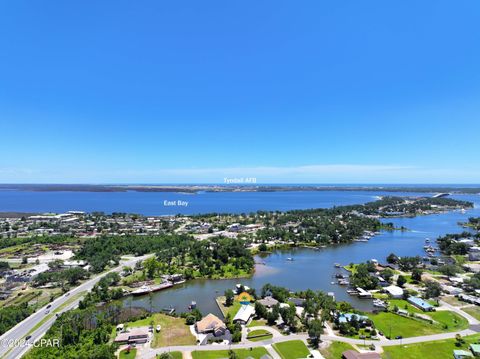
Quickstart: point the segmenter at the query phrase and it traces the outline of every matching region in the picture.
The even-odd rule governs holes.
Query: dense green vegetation
[[[56,358],[73,359],[104,359],[115,358],[114,352],[115,348],[108,343],[113,327],[112,320],[103,314],[96,313],[95,309],[90,308],[88,309],[80,309],[68,311],[62,314],[48,331],[44,338],[51,339],[60,339],[61,346],[43,347],[33,348],[26,356],[26,358],[33,358],[52,359]]]
[[[27,306],[27,302],[19,306],[11,306],[0,308],[0,336],[21,321],[29,316],[33,313],[33,308]]]
[[[127,254],[141,255],[154,252],[156,256],[156,261],[146,261],[147,276],[152,278],[160,273],[174,273],[183,272],[187,279],[197,276],[210,277],[228,272],[250,273],[253,268],[254,260],[244,241],[228,238],[216,237],[208,240],[198,241],[189,236],[183,235],[165,235],[160,236],[114,237],[101,237],[88,240],[77,254],[78,258],[87,260],[91,264],[94,271],[100,272],[110,263],[118,264],[121,256]]]
[[[39,274],[34,278],[33,285],[36,286],[40,286],[44,285],[48,283],[55,283],[63,288],[64,288],[67,283],[70,285],[74,285],[78,284],[78,281],[89,277],[89,273],[85,269],[76,267],[78,268],[71,268],[62,270],[50,271],[44,272]]]
[[[438,245],[442,253],[449,255],[463,255],[467,254],[469,246],[466,243],[456,242],[460,239],[464,238],[468,238],[472,236],[472,233],[468,232],[463,232],[456,234],[448,234],[442,237],[439,237],[437,240]]]

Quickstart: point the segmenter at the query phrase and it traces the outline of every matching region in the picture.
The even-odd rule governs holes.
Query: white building
[[[246,324],[255,313],[255,309],[253,306],[249,305],[242,305],[240,309],[238,311],[233,319],[233,323],[239,322],[242,324]]]
[[[384,290],[388,293],[390,297],[395,298],[402,298],[404,293],[403,289],[399,287],[394,285],[390,285],[390,286],[384,288]]]

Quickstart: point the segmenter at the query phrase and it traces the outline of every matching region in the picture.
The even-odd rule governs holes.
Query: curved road
[[[133,257],[123,261],[116,267],[93,278],[88,280],[50,303],[49,314],[46,314],[47,308],[46,306],[40,309],[5,333],[0,338],[0,358],[13,359],[19,358],[30,349],[31,345],[11,345],[16,341],[21,341],[28,335],[32,335],[28,342],[32,343],[40,339],[53,324],[56,319],[56,314],[75,308],[83,296],[83,292],[90,291],[97,282],[108,273],[115,272],[120,272],[124,266],[133,266],[138,261],[153,256],[153,254],[149,254],[141,257]],[[38,327],[30,333],[30,332],[36,325]]]

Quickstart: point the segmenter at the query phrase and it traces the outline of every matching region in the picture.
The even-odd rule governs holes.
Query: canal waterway
[[[243,279],[213,280],[205,279],[189,281],[173,288],[142,297],[127,297],[124,302],[126,306],[138,306],[155,310],[160,310],[166,307],[173,307],[179,312],[186,311],[191,301],[196,301],[199,308],[204,314],[211,312],[220,316],[220,312],[215,301],[215,297],[222,295],[225,289],[232,288],[238,283],[260,290],[263,285],[267,283],[286,287],[292,290],[303,290],[307,289],[322,290],[326,292],[334,292],[337,300],[347,300],[360,310],[372,310],[371,301],[360,299],[347,294],[344,287],[331,283],[336,281],[333,277],[336,273],[344,270],[333,267],[336,262],[344,265],[374,259],[384,262],[386,257],[393,252],[400,256],[406,256],[425,255],[423,248],[426,238],[434,239],[444,234],[460,232],[464,230],[458,223],[467,221],[469,216],[480,216],[480,195],[457,195],[453,198],[475,202],[475,208],[465,212],[455,211],[436,215],[420,216],[413,218],[397,218],[385,220],[393,223],[397,227],[405,226],[409,231],[384,231],[367,242],[354,242],[349,244],[326,247],[318,250],[303,248],[296,248],[288,250],[279,250],[265,256],[257,256],[256,261],[264,264],[258,264],[252,277]],[[293,261],[286,260],[293,257]]]

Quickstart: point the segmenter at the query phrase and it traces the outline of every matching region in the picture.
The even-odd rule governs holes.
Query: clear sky
[[[417,1],[181,1],[14,1],[0,2],[0,182],[125,183],[222,182],[224,177],[257,177],[258,182],[357,183],[480,183],[480,2],[476,0],[454,1],[433,0]]]

